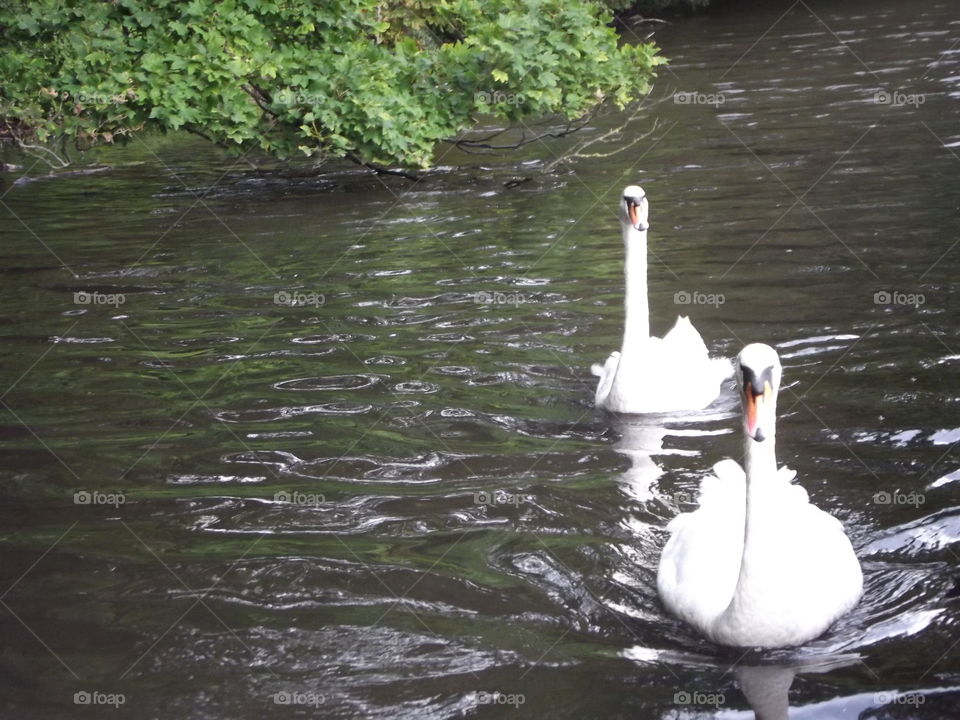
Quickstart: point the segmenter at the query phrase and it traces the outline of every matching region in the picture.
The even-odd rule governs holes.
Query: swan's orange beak
[[[762,442],[764,439],[763,431],[758,428],[758,409],[760,405],[769,401],[772,391],[769,381],[764,380],[762,390],[758,393],[758,389],[753,382],[746,382],[744,388],[744,404],[747,434],[758,442]]]
[[[627,219],[632,227],[639,231],[646,231],[649,227],[648,223],[640,220],[639,211],[640,204],[644,202],[645,196],[636,197],[628,196],[624,196],[624,200],[626,208]]]

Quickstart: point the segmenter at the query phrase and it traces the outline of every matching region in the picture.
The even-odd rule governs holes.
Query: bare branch
[[[549,163],[543,168],[543,172],[550,172],[559,164],[582,158],[602,158],[609,157],[632,147],[652,134],[658,126],[658,122],[655,118],[650,129],[635,137],[626,144],[609,151],[588,153],[583,151],[596,144],[618,140],[635,120],[645,111],[651,107],[665,101],[666,98],[659,99],[650,106],[647,102],[649,95],[638,103],[637,107],[623,123],[595,137],[586,139],[576,145],[567,152]]]
[[[444,140],[471,154],[491,154],[503,150],[514,150],[527,145],[547,139],[557,139],[565,137],[585,128],[592,120],[595,113],[590,113],[574,121],[568,121],[562,130],[553,130],[528,136],[526,130],[522,131],[520,140],[513,143],[494,144],[489,141],[513,128],[506,128],[496,131],[485,137],[479,138],[468,138],[456,140]],[[487,150],[492,152],[484,153],[470,152],[474,150]]]
[[[11,136],[18,148],[22,150],[25,154],[38,160],[45,163],[52,168],[66,168],[71,164],[68,157],[66,159],[51,149],[45,146],[24,142],[15,132],[11,132]]]
[[[252,83],[241,85],[241,88],[250,96],[262,111],[274,118],[280,117],[268,106],[269,98],[265,92]]]
[[[413,181],[419,181],[422,177],[401,169],[388,168],[375,163],[364,161],[356,154],[352,152],[348,152],[346,156],[349,160],[378,174],[385,175],[395,175]]]

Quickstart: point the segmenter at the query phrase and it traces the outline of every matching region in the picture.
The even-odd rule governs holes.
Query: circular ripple
[[[438,392],[439,388],[436,384],[423,381],[411,381],[398,383],[394,387],[394,391],[400,393],[422,393],[426,394]]]
[[[281,390],[310,391],[358,390],[367,388],[381,382],[381,377],[376,375],[358,374],[350,374],[346,375],[339,375],[299,378],[282,381],[274,384],[272,388]]]

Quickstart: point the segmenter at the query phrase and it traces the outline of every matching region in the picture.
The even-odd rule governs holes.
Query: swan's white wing
[[[662,554],[657,579],[659,593],[664,603],[671,612],[695,627],[704,628],[725,610],[736,586],[742,552],[745,499],[745,474],[734,460],[726,459],[714,465],[714,475],[704,477],[700,486],[699,507],[695,511],[678,515],[666,527],[672,534]]]
[[[604,365],[597,364],[593,364],[591,368],[592,374],[599,377],[598,385],[595,395],[595,402],[597,406],[603,406],[606,399],[610,392],[619,365],[621,352],[615,350],[607,359]]]

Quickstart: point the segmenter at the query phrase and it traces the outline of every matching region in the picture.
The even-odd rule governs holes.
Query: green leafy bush
[[[0,131],[23,142],[54,143],[66,140],[83,147],[116,140],[143,129],[188,130],[241,151],[257,148],[279,156],[349,157],[367,163],[428,167],[436,144],[473,125],[478,115],[487,114],[508,122],[556,114],[572,120],[606,102],[621,106],[648,92],[655,66],[662,62],[654,45],[620,45],[603,7],[589,0],[463,1],[281,0],[7,0],[0,10]]]

